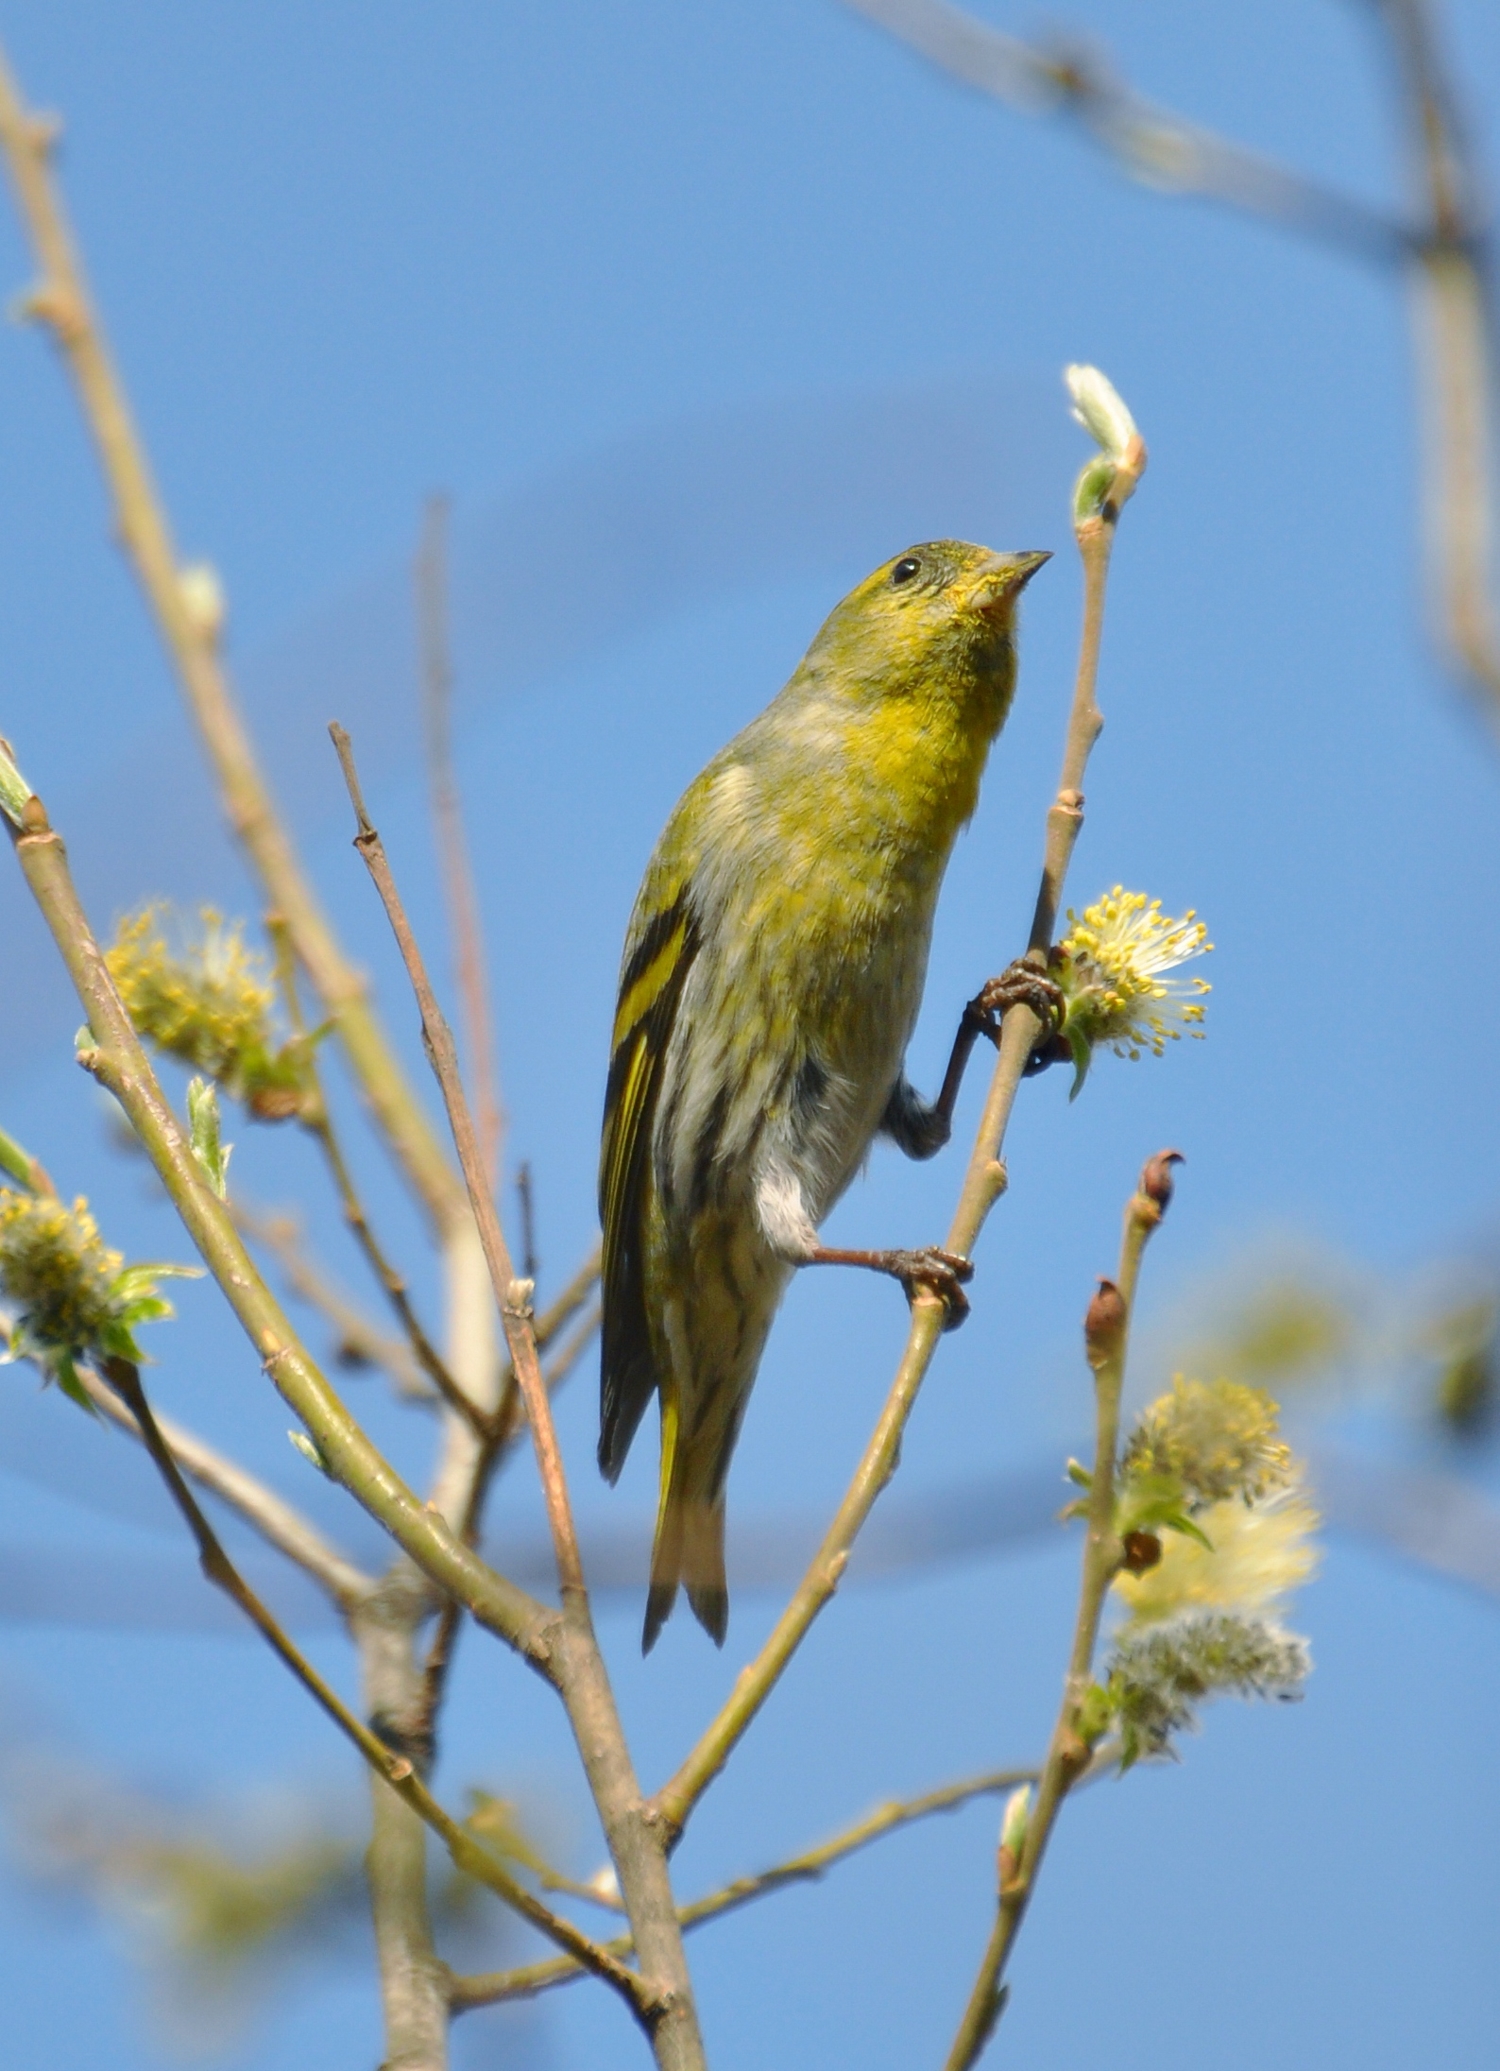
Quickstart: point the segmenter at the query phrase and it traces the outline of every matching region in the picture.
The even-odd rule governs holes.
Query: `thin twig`
[[[618,1991],[639,2017],[648,2013],[641,1980],[617,1959],[528,1892],[478,1838],[452,1819],[428,1791],[408,1758],[393,1751],[350,1710],[301,1653],[234,1566],[179,1471],[172,1452],[154,1418],[136,1367],[125,1359],[108,1358],[101,1362],[105,1375],[129,1409],[145,1445],[194,1538],[205,1577],[235,1602],[297,1679],[382,1778],[443,1840],[457,1866],[492,1890],[524,1918]]]
[[[460,1074],[454,1038],[428,978],[424,960],[405,913],[380,837],[369,819],[362,796],[350,735],[336,722],[329,728],[357,819],[355,844],[370,873],[393,931],[418,1004],[424,1046],[443,1095],[454,1140],[500,1309],[507,1342],[530,1423],[564,1601],[586,1594],[567,1485],[537,1354],[528,1284],[517,1278],[486,1180],[482,1151]]]
[[[981,2054],[1005,2005],[1004,1968],[1028,1904],[1062,1800],[1090,1768],[1096,1750],[1079,1735],[1079,1715],[1088,1689],[1100,1621],[1109,1586],[1122,1564],[1122,1548],[1115,1529],[1115,1486],[1120,1407],[1131,1322],[1144,1246],[1160,1223],[1171,1194],[1171,1169],[1179,1154],[1166,1150],[1149,1161],[1126,1208],[1117,1281],[1102,1281],[1089,1310],[1085,1336],[1088,1360],[1095,1377],[1096,1429],[1078,1610],[1064,1693],[1018,1863],[1003,1858],[995,1925],[944,2071],[969,2071]]]
[[[461,1387],[422,1326],[410,1299],[408,1284],[376,1236],[334,1124],[313,1042],[309,1042],[303,1068],[304,1083],[297,1119],[318,1144],[339,1201],[342,1217],[402,1328],[418,1365],[448,1407],[472,1428],[479,1429],[483,1413]],[[277,975],[289,1019],[297,1036],[308,1035],[297,985],[293,939],[282,915],[272,912],[265,915],[265,924],[274,946]]]
[[[218,652],[219,624],[195,602],[194,588],[184,577],[152,472],[90,295],[50,162],[59,124],[26,108],[8,66],[0,56],[0,143],[9,164],[22,218],[38,263],[39,281],[25,306],[48,330],[68,368],[113,501],[116,530],[155,619],[215,772],[226,814],[277,911],[283,915],[318,997],[337,1028],[362,1094],[439,1234],[468,1219],[462,1188],[369,1002],[367,979],[343,954],[272,801]]]
[[[512,1383],[475,1454],[467,1504],[459,1527],[468,1544],[478,1546],[485,1497],[494,1474],[521,1430],[524,1419],[512,1372]],[[424,1746],[431,1749],[435,1742],[436,1724],[463,1615],[463,1606],[451,1597],[443,1603],[422,1671],[422,1695],[414,1733]],[[597,1303],[589,1309],[544,1370],[549,1395],[554,1394],[570,1374],[598,1328],[601,1312]],[[547,1342],[545,1315],[536,1322],[539,1348]]]
[[[331,1543],[315,1525],[281,1495],[174,1420],[159,1415],[154,1419],[163,1441],[184,1473],[233,1509],[263,1539],[317,1582],[346,1614],[352,1613],[375,1585],[375,1579]],[[98,1410],[135,1440],[145,1442],[134,1416],[116,1392],[85,1367],[78,1368],[80,1383]]]
[[[299,1220],[292,1215],[263,1212],[236,1196],[231,1202],[232,1215],[243,1233],[273,1255],[291,1290],[319,1312],[332,1327],[338,1342],[339,1357],[380,1368],[390,1377],[400,1395],[409,1400],[431,1403],[440,1398],[423,1375],[408,1341],[383,1334],[309,1255],[305,1233]]]
[[[451,720],[453,677],[449,631],[448,498],[437,494],[429,499],[414,570],[421,657],[422,690],[433,814],[443,878],[480,1147],[489,1191],[495,1193],[503,1122],[500,1103],[482,921],[453,761]],[[535,1277],[532,1266],[525,1266],[526,1277]]]
[[[535,1219],[532,1174],[530,1161],[522,1161],[516,1172],[516,1188],[521,1221],[523,1270],[524,1277],[535,1279],[539,1271],[535,1232]]]
[[[980,1797],[997,1795],[1036,1780],[1036,1769],[993,1771],[902,1801],[887,1801],[835,1837],[802,1854],[756,1874],[740,1878],[681,1909],[678,1918],[684,1929],[694,1928],[795,1883],[820,1879],[830,1867],[893,1831],[939,1813],[952,1811]],[[455,2014],[502,2001],[525,1997],[574,1981],[585,1974],[577,1964],[562,1958],[486,1975],[456,1976],[452,1983],[452,2008]],[[628,1935],[605,1944],[616,1956],[628,1954],[633,1945]]]
[[[918,1297],[914,1302],[907,1343],[884,1407],[848,1489],[806,1573],[755,1659],[741,1672],[727,1700],[673,1777],[652,1797],[651,1808],[674,1846],[695,1804],[726,1762],[840,1580],[859,1532],[897,1466],[903,1432],[942,1333],[945,1312],[940,1299]],[[1145,447],[1137,436],[1125,455],[1099,511],[1075,526],[1085,575],[1084,621],[1060,785],[1047,819],[1044,865],[1028,954],[1043,961],[1083,814],[1082,777],[1102,723],[1095,696],[1108,568],[1119,512],[1146,466]],[[1004,1015],[997,1061],[945,1249],[968,1257],[1007,1179],[1000,1155],[1014,1100],[1043,1025],[1030,1009],[1019,1005]]]
[[[330,728],[358,823],[355,840],[390,921],[418,1002],[426,1051],[438,1079],[529,1422],[547,1509],[563,1604],[559,1637],[551,1659],[551,1677],[562,1695],[613,1859],[645,1976],[654,1980],[658,2015],[646,2023],[661,2071],[704,2071],[705,2059],[661,1829],[645,1807],[603,1659],[594,1633],[563,1466],[537,1351],[528,1282],[516,1279],[483,1166],[450,1030],[436,1001],[378,834],[365,811],[349,735],[337,723]]]
[[[487,1414],[467,1396],[428,1336],[412,1305],[407,1282],[376,1236],[335,1131],[320,1086],[315,1087],[311,1104],[301,1115],[303,1125],[319,1144],[339,1199],[342,1216],[403,1329],[417,1363],[449,1408],[477,1431],[483,1428]]]

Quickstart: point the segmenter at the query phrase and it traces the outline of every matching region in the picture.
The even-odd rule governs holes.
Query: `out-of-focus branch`
[[[161,1437],[184,1473],[228,1505],[270,1545],[319,1583],[346,1615],[352,1614],[374,1585],[374,1579],[334,1546],[298,1509],[264,1483],[171,1418],[157,1416],[155,1421]],[[136,1419],[117,1393],[85,1367],[79,1369],[79,1381],[97,1409],[137,1441],[144,1439]]]
[[[1115,1493],[1120,1411],[1130,1326],[1144,1249],[1171,1199],[1174,1151],[1164,1151],[1148,1161],[1126,1206],[1117,1281],[1102,1280],[1087,1313],[1084,1345],[1095,1383],[1096,1431],[1078,1609],[1064,1693],[1018,1861],[1002,1847],[997,1918],[944,2071],[972,2071],[1005,2005],[1004,1971],[1063,1799],[1091,1768],[1097,1751],[1078,1730],[1105,1599],[1124,1554],[1115,1526]]]
[[[906,1348],[872,1437],[814,1559],[756,1658],[740,1674],[727,1700],[673,1777],[654,1796],[651,1807],[673,1845],[697,1801],[725,1764],[841,1579],[855,1540],[898,1463],[901,1438],[941,1336],[945,1312],[941,1300],[916,1298]],[[1092,513],[1074,522],[1085,578],[1084,618],[1060,784],[1047,818],[1043,871],[1027,954],[1044,964],[1069,862],[1083,819],[1082,781],[1090,751],[1103,723],[1095,699],[1108,568],[1120,510],[1136,486],[1148,459],[1143,441],[1134,431]],[[945,1249],[967,1257],[1007,1181],[1000,1155],[1016,1095],[1043,1026],[1037,1015],[1023,1005],[1005,1013],[995,1068]]]
[[[834,1865],[886,1835],[919,1820],[957,1809],[979,1797],[997,1795],[1036,1780],[1036,1769],[988,1772],[904,1801],[887,1801],[833,1838],[772,1868],[738,1879],[681,1909],[678,1917],[684,1929],[694,1928],[795,1883],[818,1880]],[[530,1997],[585,1975],[579,1964],[559,1958],[492,1974],[454,1977],[450,2001],[455,2014],[507,2000]],[[634,1947],[628,1936],[605,1944],[613,1953],[624,1956]]]
[[[1148,101],[1111,75],[1096,55],[1062,45],[1049,51],[1001,31],[943,0],[844,0],[847,5],[889,31],[954,77],[1025,112],[1060,112],[1073,118],[1134,177],[1155,187],[1212,199],[1385,265],[1399,265],[1411,248],[1408,227],[1362,203]]]
[[[410,1760],[390,1748],[349,1709],[294,1645],[230,1560],[179,1471],[171,1451],[157,1425],[134,1364],[118,1357],[103,1361],[104,1375],[123,1397],[146,1448],[195,1539],[204,1576],[233,1600],[326,1714],[344,1732],[387,1786],[406,1802],[443,1840],[456,1865],[492,1890],[524,1918],[620,1992],[637,2016],[646,2017],[645,1988],[635,1974],[521,1886],[492,1852],[443,1810],[417,1775]]]
[[[118,534],[161,633],[215,772],[229,822],[291,934],[300,960],[337,1028],[361,1091],[408,1179],[441,1235],[469,1219],[461,1186],[369,1003],[367,980],[343,955],[274,806],[217,650],[222,612],[214,581],[180,566],[164,509],[86,282],[50,163],[58,124],[26,108],[8,67],[0,56],[0,137],[40,276],[25,306],[48,329],[67,365],[114,504]]]
[[[1494,481],[1496,458],[1493,402],[1496,362],[1492,284],[1488,277],[1488,216],[1450,85],[1444,76],[1432,22],[1423,0],[1373,0],[1391,45],[1423,226],[1414,243],[1418,360],[1422,383],[1428,583],[1436,632],[1468,679],[1494,734],[1500,737],[1500,631],[1496,620]]]
[[[453,761],[451,721],[453,678],[449,632],[448,531],[449,503],[444,496],[429,499],[414,570],[432,808],[442,871],[480,1149],[491,1194],[497,1185],[502,1124],[481,915]]]

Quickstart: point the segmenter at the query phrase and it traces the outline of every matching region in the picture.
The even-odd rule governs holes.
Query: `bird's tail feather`
[[[704,1449],[692,1445],[678,1446],[677,1418],[664,1399],[663,1414],[661,1495],[654,1542],[642,1641],[643,1653],[649,1653],[674,1606],[679,1588],[685,1585],[694,1615],[718,1646],[724,1644],[728,1619],[728,1597],[725,1558],[725,1506],[722,1485],[712,1494],[703,1485]]]

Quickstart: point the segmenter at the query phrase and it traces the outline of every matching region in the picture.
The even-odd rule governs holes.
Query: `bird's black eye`
[[[899,586],[911,581],[921,572],[921,563],[916,557],[908,556],[898,561],[892,570],[890,579],[892,586]]]

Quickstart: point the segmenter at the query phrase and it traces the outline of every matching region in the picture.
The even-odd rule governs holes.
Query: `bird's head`
[[[962,698],[974,691],[997,691],[1008,702],[1014,666],[1012,639],[1016,606],[1026,583],[1051,555],[1039,551],[1003,554],[967,542],[944,540],[913,546],[875,570],[834,609],[806,657],[825,684],[832,680],[856,698],[947,695]]]

